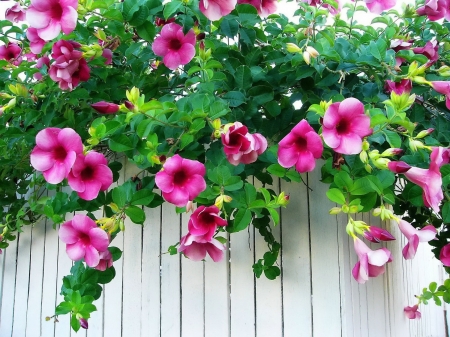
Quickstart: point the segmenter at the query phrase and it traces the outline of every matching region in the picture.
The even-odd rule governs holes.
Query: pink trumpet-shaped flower
[[[53,184],[57,184],[67,177],[76,160],[77,156],[82,154],[83,148],[81,138],[73,129],[67,128],[63,129],[55,128],[47,128],[40,131],[36,136],[36,145],[31,153],[30,158],[31,164],[37,171],[41,171],[46,181]]]
[[[368,230],[363,233],[364,237],[368,240],[375,243],[379,243],[381,241],[388,241],[395,240],[395,237],[388,231],[379,227],[373,226],[369,226]]]
[[[279,143],[278,156],[278,162],[282,167],[289,168],[295,165],[295,169],[300,173],[309,172],[313,171],[315,167],[315,160],[321,157],[323,150],[323,145],[320,137],[309,124],[306,120],[303,119],[292,129],[290,133],[285,136]]]
[[[105,48],[102,52],[102,57],[106,58],[105,59],[104,65],[111,65],[112,63],[112,58],[113,54],[111,49]]]
[[[397,52],[401,50],[408,50],[411,48],[413,40],[409,40],[407,41],[400,39],[393,39],[390,44],[390,48]],[[405,63],[405,59],[398,57],[396,57],[396,66],[400,66],[404,61]]]
[[[50,65],[50,60],[48,56],[44,56],[37,59],[36,64],[36,68],[39,69],[40,69],[45,65],[47,68],[48,69]],[[42,80],[43,76],[42,73],[38,72],[39,73],[34,73],[33,76],[36,80]]]
[[[31,27],[36,28],[38,36],[45,41],[51,40],[58,36],[62,29],[64,34],[70,34],[75,29],[77,22],[77,15],[78,0],[32,0],[31,3],[26,12],[26,17]]]
[[[439,259],[443,264],[445,266],[450,267],[450,243],[442,247],[440,252]]]
[[[378,14],[395,6],[396,2],[396,0],[364,0],[366,4],[367,7],[371,13]]]
[[[5,13],[5,18],[10,21],[13,22],[17,23],[25,20],[25,10],[21,7],[19,3],[15,3],[13,7],[7,9]]]
[[[113,103],[102,101],[90,105],[92,106],[91,107],[95,109],[98,112],[102,114],[112,114],[116,113],[119,109],[119,105]]]
[[[30,42],[30,47],[31,51],[35,54],[40,54],[42,50],[46,43],[46,41],[39,37],[37,33],[37,29],[35,28],[29,27],[26,32],[27,37]]]
[[[429,60],[426,64],[427,68],[437,62],[439,56],[438,52],[439,46],[436,40],[432,41],[427,41],[424,47],[419,47],[413,48],[413,52],[416,54],[421,54],[427,57]]]
[[[399,220],[399,228],[402,233],[407,238],[408,242],[403,249],[402,253],[405,259],[410,259],[414,258],[415,254],[416,254],[419,242],[427,242],[435,238],[437,231],[435,227],[431,225],[428,225],[421,229],[415,229],[411,224],[403,220]]]
[[[211,241],[213,237],[218,226],[227,226],[227,221],[219,216],[219,208],[213,205],[208,207],[202,206],[198,207],[193,213],[190,218],[188,224],[188,228],[189,234],[197,237],[197,241],[200,237],[206,241]]]
[[[347,98],[341,102],[337,102],[330,105],[323,118],[323,134],[324,142],[337,153],[346,154],[356,154],[362,152],[362,138],[371,134],[372,130],[370,127],[370,117],[364,114],[364,105],[358,100],[354,98]]]
[[[248,133],[248,128],[239,122],[234,122],[225,133],[221,135],[221,138],[225,153],[229,162],[234,165],[237,165],[241,163],[248,164],[255,162],[257,159],[258,155],[262,154],[267,148],[267,141],[264,136],[258,133],[252,134]]]
[[[199,5],[200,10],[206,17],[212,21],[215,21],[220,19],[224,16],[228,15],[235,7],[237,3],[237,0],[200,0]]]
[[[194,261],[200,261],[205,259],[207,253],[212,258],[214,262],[219,262],[223,257],[224,250],[226,249],[225,245],[224,245],[217,240],[213,238],[210,240],[206,240],[201,237],[197,237],[190,234],[188,234],[181,238],[179,247],[177,252],[182,252],[185,256]]]
[[[108,249],[106,250],[98,253],[100,258],[99,262],[95,268],[96,269],[101,271],[105,271],[106,269],[111,267],[113,264],[113,260],[112,255],[109,251]]]
[[[439,93],[445,95],[446,97],[446,105],[447,109],[450,109],[450,81],[432,81],[431,84],[432,88]]]
[[[385,264],[392,261],[391,252],[385,248],[381,248],[374,251],[369,248],[363,241],[356,237],[354,239],[354,247],[359,259],[359,260],[355,265],[352,271],[352,275],[358,283],[365,283],[369,277],[376,277],[385,272]]]
[[[448,0],[426,0],[424,6],[417,9],[417,15],[422,16],[426,15],[430,21],[436,21],[441,19],[445,17],[448,21],[450,17],[449,6]]]
[[[109,239],[107,233],[96,225],[95,221],[84,215],[75,215],[72,220],[67,221],[59,228],[59,237],[66,245],[66,251],[70,259],[77,261],[84,258],[87,265],[94,268],[100,263],[100,252],[106,251],[109,244]]]
[[[183,207],[186,206],[187,202],[195,199],[206,187],[206,183],[204,177],[206,170],[204,164],[194,160],[185,159],[177,154],[172,157],[168,158],[164,164],[163,169],[156,174],[155,179],[156,184],[161,191],[165,200],[179,207]]]
[[[237,0],[238,4],[249,4],[253,6],[257,9],[258,14],[263,17],[265,17],[276,12],[277,8],[277,1],[275,0]]]
[[[384,88],[387,93],[389,93],[393,92],[398,95],[402,95],[404,93],[408,94],[411,92],[412,88],[412,81],[407,79],[404,79],[399,82],[395,82],[388,80],[387,79]]]
[[[72,170],[68,176],[68,183],[71,188],[76,191],[79,197],[85,200],[92,200],[96,198],[99,192],[107,190],[113,181],[113,177],[111,169],[107,166],[108,164],[107,160],[103,154],[91,151],[85,155],[78,155]]]
[[[421,318],[421,314],[418,310],[418,306],[417,304],[413,306],[408,306],[404,308],[404,312],[407,318],[412,319],[419,319]]]
[[[19,65],[21,61],[20,54],[21,56],[22,49],[20,46],[15,43],[13,43],[9,42],[6,46],[4,45],[0,46],[0,60],[5,60],[11,62],[16,65]]]
[[[325,3],[321,0],[302,0],[302,2],[307,3],[312,6],[317,7],[321,7],[326,8],[329,10],[330,14],[335,15],[340,12],[342,7],[341,0],[338,0],[336,1],[338,6],[337,8],[330,5],[331,4]]]
[[[193,30],[191,29],[184,35],[182,27],[175,23],[170,23],[163,26],[161,33],[153,42],[152,49],[155,54],[163,57],[163,62],[169,69],[174,70],[179,66],[189,63],[195,55],[196,36]]]

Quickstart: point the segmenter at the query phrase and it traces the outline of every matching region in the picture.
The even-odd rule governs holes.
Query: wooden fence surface
[[[179,336],[190,337],[276,337],[280,336],[351,337],[371,337],[446,336],[446,322],[444,308],[432,304],[420,307],[422,320],[407,320],[403,313],[404,306],[414,304],[414,296],[432,281],[443,281],[443,271],[439,261],[433,259],[428,244],[420,244],[416,259],[404,261],[400,252],[405,242],[395,223],[385,225],[398,240],[386,244],[395,258],[388,266],[385,274],[360,286],[351,276],[351,270],[357,261],[352,241],[345,232],[346,215],[330,216],[327,211],[334,205],[325,198],[326,186],[319,182],[319,171],[304,176],[312,190],[301,184],[278,182],[271,188],[290,194],[290,205],[281,211],[281,224],[273,229],[283,247],[278,263],[282,271],[281,276],[273,281],[255,278],[251,267],[265,252],[265,245],[260,236],[253,228],[230,235],[226,257],[222,262],[193,262],[181,256],[172,256],[164,253],[187,232],[188,215],[177,215],[173,207],[167,204],[155,209],[146,210],[147,221],[143,227],[126,222],[126,231],[118,235],[112,244],[124,250],[122,259],[114,263],[118,275],[111,283],[104,286],[102,297],[95,303],[98,309],[89,320],[89,329],[75,333],[70,330],[68,314],[57,318],[59,322],[45,321],[45,317],[53,315],[55,306],[62,300],[59,294],[63,276],[69,273],[72,262],[65,253],[65,245],[60,240],[50,221],[26,229],[0,256],[0,337],[63,337],[76,336],[99,337]],[[382,226],[380,220],[367,215],[362,219],[373,225]]]

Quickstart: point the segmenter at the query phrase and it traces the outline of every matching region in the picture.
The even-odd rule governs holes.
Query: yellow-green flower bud
[[[292,43],[286,43],[286,50],[291,53],[300,53],[302,51],[301,48],[299,48],[296,44]]]
[[[310,65],[310,55],[309,53],[305,51],[304,53],[303,51],[303,58],[306,64]]]
[[[341,213],[342,209],[339,207],[334,207],[330,209],[329,212],[330,215],[335,215]]]
[[[320,55],[319,54],[318,51],[314,48],[310,46],[307,46],[305,51],[309,53],[311,57],[316,58]]]

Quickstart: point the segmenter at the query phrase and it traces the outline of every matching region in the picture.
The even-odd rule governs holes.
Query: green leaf
[[[395,175],[393,172],[386,170],[381,170],[375,173],[376,176],[380,182],[383,189],[385,189],[389,187],[392,187],[395,181]]]
[[[437,283],[435,282],[431,282],[429,285],[429,289],[432,293],[436,292],[437,287]]]
[[[442,211],[442,221],[445,223],[450,223],[450,202],[446,202],[443,204]]]
[[[194,136],[192,134],[184,133],[181,137],[180,145],[180,149],[182,149],[189,145],[190,144],[194,141]]]
[[[279,214],[276,209],[270,208],[266,208],[269,212],[274,222],[274,224],[275,226],[279,224],[280,220],[280,218]]]
[[[250,203],[249,208],[249,209],[258,208],[263,208],[267,205],[266,204],[263,200],[257,199]]]
[[[73,307],[73,303],[69,302],[61,302],[55,309],[55,314],[58,315],[63,315],[71,312]]]
[[[164,19],[167,19],[173,14],[181,7],[182,3],[181,1],[173,0],[165,4],[163,12]]]
[[[145,212],[140,208],[136,206],[131,206],[125,209],[125,213],[130,219],[133,223],[139,224],[143,224],[143,223],[145,220]]]
[[[247,228],[251,221],[252,217],[251,211],[248,209],[239,209],[235,216],[233,221],[233,225],[230,229],[234,232],[238,232],[243,230]]]
[[[122,255],[122,251],[118,248],[113,246],[109,246],[108,249],[112,256],[113,261],[116,261],[120,259]]]
[[[341,205],[346,204],[346,200],[344,195],[341,190],[340,190],[336,188],[331,188],[333,189],[329,189],[326,193],[327,197],[332,201]]]
[[[79,330],[81,326],[79,320],[75,317],[77,316],[72,314],[71,317],[70,323],[72,328],[75,332],[79,332],[77,331]]]
[[[239,30],[239,24],[235,19],[225,16],[221,22],[220,24],[220,28],[222,32],[226,37],[233,38],[236,36]]]
[[[391,147],[396,148],[400,148],[402,143],[401,139],[397,132],[389,130],[383,130],[383,132],[385,135],[387,140]]]
[[[254,86],[248,90],[248,96],[251,97],[253,102],[258,105],[262,105],[274,99],[274,93],[272,88],[268,86],[264,85],[256,85],[258,86]]]
[[[267,266],[272,266],[276,261],[278,257],[278,252],[266,252],[263,257],[264,261],[264,265]]]
[[[282,167],[278,164],[271,164],[267,169],[268,172],[278,177],[283,177],[286,175],[287,169],[286,169]]]
[[[136,192],[133,196],[131,200],[131,205],[142,205],[146,206],[154,199],[154,195],[155,195],[152,191],[145,189],[141,189]]]
[[[134,148],[131,141],[126,135],[122,134],[120,135],[116,135],[111,137],[108,143],[111,150],[117,152],[122,152],[126,151],[131,150]]]
[[[112,267],[108,268],[104,271],[99,271],[98,279],[98,283],[102,284],[106,284],[112,281],[116,274],[115,269],[112,265]]]
[[[273,280],[281,274],[280,268],[276,266],[272,266],[265,269],[264,268],[264,273],[266,277],[270,280]]]
[[[137,27],[136,28],[137,33],[140,37],[148,42],[153,42],[156,32],[155,26],[150,22],[149,21],[145,21],[144,23]]]
[[[364,178],[360,178],[355,181],[353,187],[350,191],[352,195],[364,195],[366,194],[374,191],[373,186],[372,188],[373,185],[370,180],[366,177],[362,177]]]
[[[244,89],[250,88],[252,84],[252,78],[250,68],[244,65],[241,65],[236,69],[235,78],[236,83],[239,88]]]
[[[339,171],[334,177],[334,182],[339,188],[343,189],[344,187],[348,190],[351,190],[353,186],[353,181],[350,177],[348,173],[344,171]]]
[[[127,196],[123,189],[119,187],[117,187],[112,190],[112,198],[114,203],[120,208],[124,207],[127,201]]]
[[[244,94],[238,91],[228,91],[222,98],[229,102],[230,107],[235,107],[240,106],[240,105],[245,103],[246,102],[246,98]]]

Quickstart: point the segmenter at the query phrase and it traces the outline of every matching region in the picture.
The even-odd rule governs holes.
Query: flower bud
[[[385,158],[379,158],[377,159],[372,161],[376,168],[377,167],[379,169],[388,169],[388,164],[390,161],[389,159]]]
[[[366,139],[363,141],[362,148],[364,151],[368,151],[370,147],[370,144],[369,143]]]
[[[422,142],[418,140],[410,139],[409,141],[409,145],[410,149],[414,152],[418,150],[419,149],[425,148],[425,146]]]
[[[358,207],[357,205],[353,205],[349,207],[349,213],[357,213],[358,211]]]
[[[119,211],[119,207],[116,205],[118,204],[116,204],[112,202],[112,203],[109,204],[110,207],[114,213],[120,212]]]
[[[361,151],[359,155],[360,159],[362,163],[367,163],[368,161],[368,155],[366,151]]]
[[[432,133],[435,129],[433,128],[428,128],[430,129],[420,131],[416,137],[414,138],[419,139],[420,139],[425,137]]]
[[[304,53],[303,51],[303,58],[306,64],[310,65],[310,55],[309,53],[305,51]]]
[[[375,208],[372,213],[374,217],[375,216],[380,216],[380,215],[382,211],[382,209],[378,207],[379,208]]]
[[[119,111],[119,105],[116,104],[103,101],[101,101],[90,105],[92,106],[91,107],[101,114],[113,114]]]
[[[135,107],[135,105],[129,101],[127,99],[124,103],[125,106],[128,110],[133,111]]]
[[[87,320],[83,318],[79,318],[79,322],[81,327],[84,329],[88,329],[88,322]]]
[[[336,215],[340,213],[341,213],[342,209],[339,207],[334,207],[330,209],[329,212],[330,215]]]
[[[436,70],[440,76],[445,77],[449,77],[450,75],[450,67],[446,65],[443,66]]]
[[[424,84],[431,85],[431,82],[428,81],[423,77],[416,76],[411,79],[416,83],[420,84]]]
[[[307,46],[305,51],[309,53],[311,57],[316,58],[320,55],[319,54],[318,51],[314,48],[310,46]]]
[[[396,155],[401,155],[403,152],[403,150],[399,148],[390,148],[386,150],[380,155],[383,157],[390,157]]]
[[[221,126],[221,121],[220,119],[216,119],[212,121],[211,124],[214,130],[220,130]]]
[[[186,207],[186,213],[188,213],[194,210],[194,205],[192,201],[188,201],[185,207]]]
[[[372,167],[368,164],[367,163],[364,167],[367,172],[370,173],[372,172]]]
[[[342,209],[342,212],[347,213],[349,213],[349,207],[347,205],[343,205],[341,209]]]
[[[296,44],[292,43],[286,43],[286,48],[288,52],[293,53],[300,53],[302,51],[301,48],[299,48]]]
[[[395,238],[391,233],[386,230],[379,227],[373,226],[369,226],[368,230],[364,232],[364,237],[369,241],[377,243],[381,241],[390,241],[395,240]]]
[[[281,192],[277,199],[277,202],[280,206],[285,207],[289,204],[289,195],[285,195],[285,193],[283,192]]]

